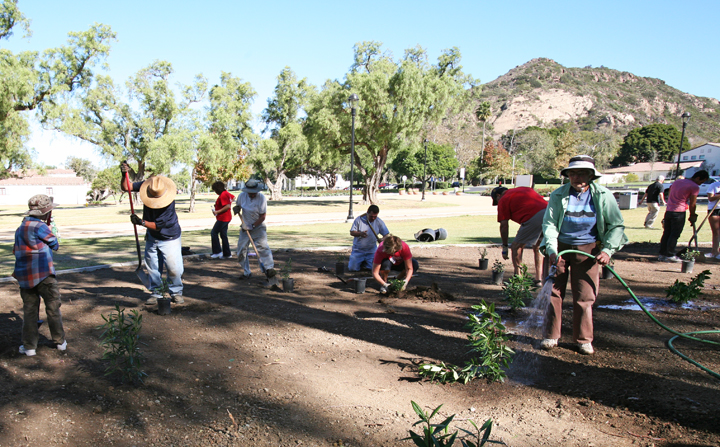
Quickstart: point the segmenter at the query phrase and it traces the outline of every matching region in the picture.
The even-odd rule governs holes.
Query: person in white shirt
[[[359,271],[364,268],[369,270],[372,269],[373,260],[379,237],[390,233],[384,223],[378,216],[380,211],[378,205],[370,205],[366,213],[355,219],[350,230],[350,235],[354,237],[352,249],[348,264],[348,271]]]
[[[720,243],[720,206],[716,205],[720,198],[720,180],[710,185],[707,191],[708,205],[708,211],[709,215],[707,219],[711,229],[712,235],[712,246],[711,257],[720,260],[720,251],[719,247]]]
[[[245,184],[233,210],[235,214],[241,213],[243,223],[241,227],[237,248],[238,261],[243,267],[244,272],[239,279],[247,279],[251,277],[251,273],[247,256],[248,246],[250,245],[249,232],[258,251],[257,255],[265,269],[266,278],[270,279],[276,275],[272,253],[268,245],[265,221],[267,210],[267,198],[260,192],[261,186],[257,180],[251,178]]]

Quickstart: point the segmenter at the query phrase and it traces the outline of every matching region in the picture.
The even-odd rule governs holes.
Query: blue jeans
[[[150,283],[150,290],[154,296],[158,297],[161,295],[159,290],[162,285],[162,276],[164,268],[167,267],[167,279],[171,296],[181,296],[183,293],[183,286],[181,278],[184,271],[183,262],[181,237],[171,240],[158,240],[151,236],[148,231],[146,235],[145,252],[145,262],[148,268]]]
[[[230,222],[216,221],[211,232],[212,253],[217,254],[221,252],[221,246],[220,242],[222,242],[222,252],[224,257],[231,257],[231,252],[228,240],[228,227]]]
[[[354,272],[359,271],[364,268],[372,270],[373,261],[375,252],[363,253],[353,251],[350,256],[348,264],[348,270]]]

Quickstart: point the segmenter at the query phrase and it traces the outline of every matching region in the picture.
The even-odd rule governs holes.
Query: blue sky
[[[117,34],[108,61],[110,73],[118,84],[156,59],[171,61],[175,70],[174,81],[189,84],[196,73],[202,73],[214,84],[223,70],[250,82],[258,94],[253,109],[258,114],[265,106],[282,68],[288,66],[317,86],[326,79],[342,79],[351,64],[353,44],[374,39],[399,58],[405,49],[419,45],[426,49],[433,62],[444,48],[459,47],[464,71],[486,83],[535,57],[547,57],[567,67],[601,66],[665,80],[667,84],[693,95],[720,98],[718,47],[716,33],[710,28],[720,16],[720,2],[714,1],[561,1],[368,1],[363,2],[283,1],[223,1],[147,0],[93,1],[20,0],[19,7],[31,21],[32,36],[25,40],[19,32],[0,45],[11,50],[40,50],[64,44],[70,31],[86,30],[95,21],[110,25]],[[91,159],[98,166],[105,164],[93,147],[57,134],[36,129],[30,142],[46,165],[62,166],[70,154]]]

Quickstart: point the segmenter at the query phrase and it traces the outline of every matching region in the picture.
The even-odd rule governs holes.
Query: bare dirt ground
[[[0,284],[0,446],[68,445],[73,446],[380,446],[412,445],[402,440],[417,419],[411,408],[411,399],[428,409],[444,404],[437,420],[456,413],[454,427],[470,428],[468,418],[480,423],[491,417],[495,422],[492,438],[513,446],[720,446],[720,381],[671,353],[665,345],[670,336],[639,311],[598,307],[595,311],[595,356],[581,356],[571,342],[570,305],[565,313],[561,346],[550,352],[538,351],[528,337],[513,334],[510,346],[518,352],[505,383],[434,384],[418,379],[416,364],[421,361],[442,361],[461,364],[467,359],[465,315],[481,299],[496,303],[509,327],[514,328],[525,313],[511,314],[502,298],[501,287],[490,283],[490,271],[479,271],[475,247],[414,247],[421,269],[409,288],[435,285],[449,299],[382,299],[370,280],[365,294],[357,294],[331,274],[318,272],[318,267],[333,268],[336,252],[283,251],[276,253],[278,267],[292,256],[295,293],[268,290],[258,275],[248,282],[237,281],[238,264],[230,260],[187,259],[185,276],[186,304],[173,307],[171,316],[160,316],[141,304],[146,297],[131,268],[59,276],[69,349],[64,355],[53,349],[44,324],[37,357],[19,356],[22,307],[16,284]],[[145,386],[134,387],[105,376],[97,327],[118,302],[124,308],[143,310],[142,348],[147,360]],[[678,278],[687,282],[693,275],[680,273],[679,265],[656,262],[652,245],[633,244],[617,255],[616,269],[638,296],[664,298],[664,289]],[[691,307],[663,306],[657,314],[662,323],[681,331],[720,329],[720,263],[695,265],[695,274],[706,268],[713,272],[700,300]],[[718,349],[682,341],[675,343],[684,352],[717,372],[720,368]],[[624,305],[630,297],[617,280],[603,280],[598,305]],[[499,249],[491,249],[491,261],[499,257]]]

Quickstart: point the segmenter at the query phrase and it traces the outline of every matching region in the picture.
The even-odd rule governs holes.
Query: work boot
[[[266,277],[269,279],[275,276],[276,276],[276,270],[273,268],[269,268],[271,269],[267,269],[266,273]]]
[[[156,305],[158,297],[153,295],[151,297],[146,300],[145,304],[148,305]]]
[[[173,295],[171,298],[171,302],[177,304],[184,304],[184,299],[182,295]]]

